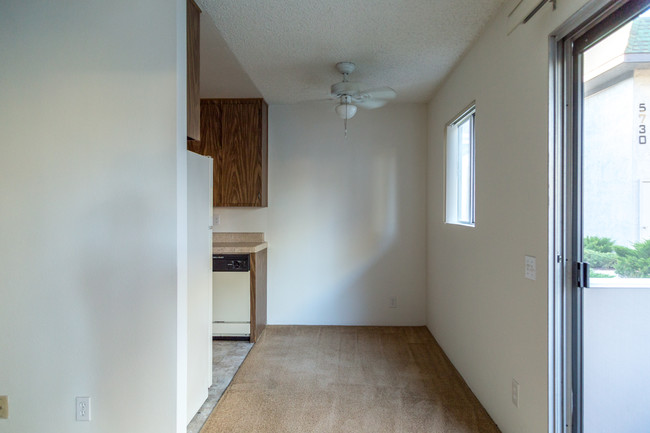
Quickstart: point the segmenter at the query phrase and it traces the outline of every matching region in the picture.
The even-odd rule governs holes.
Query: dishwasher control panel
[[[246,272],[250,271],[250,254],[213,254],[213,272]]]

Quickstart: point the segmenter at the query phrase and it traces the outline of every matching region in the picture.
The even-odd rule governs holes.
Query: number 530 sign
[[[646,133],[646,112],[647,108],[645,103],[639,103],[638,109],[639,113],[638,141],[639,144],[646,144],[647,140]]]

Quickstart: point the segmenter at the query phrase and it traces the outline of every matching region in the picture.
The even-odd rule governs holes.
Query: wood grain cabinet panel
[[[187,61],[187,136],[188,140],[200,140],[200,95],[199,91],[200,71],[200,9],[193,0],[187,0]]]
[[[263,99],[201,99],[201,142],[192,144],[191,150],[214,158],[214,207],[266,207],[268,203],[267,173],[268,169],[268,141],[267,137],[268,119],[268,106]]]
[[[254,253],[252,253],[250,263],[251,270],[250,274],[251,288],[251,319],[250,342],[256,342],[262,334],[267,324],[267,249]]]

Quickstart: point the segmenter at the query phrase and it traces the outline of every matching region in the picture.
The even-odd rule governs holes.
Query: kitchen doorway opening
[[[212,345],[213,350],[212,355],[213,360],[212,367],[212,384],[208,391],[208,398],[194,416],[187,426],[186,433],[199,433],[242,364],[252,348],[253,344],[247,341],[229,340],[213,340]]]

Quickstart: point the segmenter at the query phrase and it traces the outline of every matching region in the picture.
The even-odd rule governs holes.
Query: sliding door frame
[[[650,0],[593,0],[585,5],[554,32],[550,35],[549,44],[549,279],[548,309],[549,313],[549,367],[548,420],[550,433],[583,433],[582,356],[582,288],[576,286],[575,263],[582,261],[581,183],[582,141],[582,70],[581,53],[605,37],[631,16],[648,7]]]

